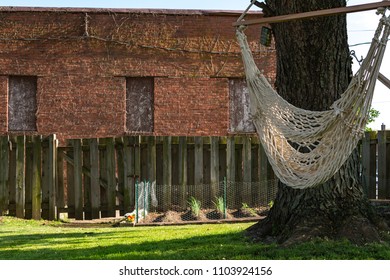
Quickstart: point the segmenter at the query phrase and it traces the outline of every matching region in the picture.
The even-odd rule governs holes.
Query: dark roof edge
[[[57,12],[80,13],[135,13],[156,14],[179,15],[208,15],[231,16],[235,16],[240,15],[243,11],[233,10],[206,10],[184,9],[143,9],[121,8],[76,8],[54,7],[30,7],[8,6],[0,6],[0,12]],[[259,11],[255,11],[253,12],[249,12],[249,14],[257,14],[261,15],[263,13]]]

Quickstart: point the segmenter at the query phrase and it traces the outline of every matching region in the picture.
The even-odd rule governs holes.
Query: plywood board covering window
[[[37,103],[36,99],[37,87],[37,78],[30,76],[9,76],[9,89],[8,112],[8,131],[36,131],[36,119]]]
[[[230,132],[237,133],[250,133],[255,132],[255,128],[252,121],[250,117],[249,94],[245,79],[237,78],[229,79],[229,87],[230,109]]]
[[[151,77],[130,77],[126,79],[126,127],[127,131],[132,132],[153,132],[153,124],[154,120],[153,116],[154,84],[154,79]]]

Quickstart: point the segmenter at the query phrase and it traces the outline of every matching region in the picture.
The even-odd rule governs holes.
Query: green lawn
[[[4,216],[0,222],[0,260],[21,259],[33,260],[38,259],[89,259],[93,260],[102,259],[177,260],[204,259],[208,260],[231,259],[385,259],[390,260],[390,243],[380,244],[370,244],[363,246],[355,246],[346,241],[333,242],[320,240],[303,244],[286,249],[276,245],[252,244],[243,236],[243,232],[251,223],[195,225],[173,226],[137,227],[118,227],[83,228],[65,227],[61,222],[33,221],[22,220]]]

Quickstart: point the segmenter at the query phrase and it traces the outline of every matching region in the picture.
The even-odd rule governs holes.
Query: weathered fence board
[[[378,141],[378,196],[386,199],[390,198],[390,148],[389,150],[390,142],[390,135],[389,131],[378,131],[378,137],[377,135]]]
[[[99,171],[98,140],[96,139],[92,139],[89,141],[90,163],[91,172],[90,181],[90,197],[91,215],[91,219],[95,219],[100,217],[99,213],[100,207],[100,184]]]
[[[169,135],[168,137],[164,137],[163,142],[163,183],[164,187],[163,200],[167,203],[162,207],[162,211],[167,211],[170,204],[171,206],[172,202],[172,187],[171,189],[172,181],[172,139]]]
[[[15,175],[16,175],[15,195],[16,213],[16,217],[20,218],[24,218],[25,204],[25,140],[26,140],[25,136],[17,136],[16,145],[16,171]]]
[[[75,139],[72,141],[73,151],[73,165],[74,171],[73,177],[74,195],[74,199],[75,219],[82,220],[83,220],[83,198],[82,165],[83,167],[82,158],[82,153],[81,140],[79,139]]]
[[[180,202],[179,205],[182,209],[186,207],[186,200],[185,202],[186,194],[187,178],[188,166],[187,162],[188,156],[187,144],[186,137],[182,136],[180,138],[179,136],[178,159],[178,174],[180,190],[178,196]]]
[[[9,166],[9,140],[7,136],[3,137],[0,137],[0,167],[1,165],[0,172],[0,216],[8,207],[8,182],[9,172],[8,174]]]
[[[107,188],[106,192],[107,196],[107,209],[104,213],[103,217],[111,217],[116,215],[115,211],[116,209],[115,205],[116,203],[116,175],[115,152],[114,139],[112,138],[107,138],[106,141],[107,167],[106,165],[107,179]]]
[[[32,205],[32,218],[36,220],[41,219],[41,212],[42,194],[41,196],[42,188],[42,145],[41,147],[42,140],[41,136],[33,136],[33,151],[32,174],[32,197],[31,201]]]

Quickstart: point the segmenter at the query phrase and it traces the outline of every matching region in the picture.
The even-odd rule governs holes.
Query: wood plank
[[[195,194],[195,198],[202,201],[203,199],[203,188],[204,178],[203,169],[204,165],[203,150],[203,138],[201,137],[195,137],[194,139],[195,143],[194,150],[195,148],[194,155],[195,159],[194,168],[194,176]]]
[[[187,194],[186,196],[187,190],[187,174],[188,170],[187,169],[188,167],[187,162],[188,158],[187,153],[187,140],[185,136],[180,136],[179,139],[178,165],[179,181],[180,188],[179,195],[179,201],[178,203],[183,210],[186,208],[187,204]]]
[[[57,201],[56,199],[57,211],[57,219],[60,219],[60,209],[64,209],[66,204],[65,203],[65,197],[66,193],[65,188],[65,180],[64,176],[65,168],[64,170],[65,165],[64,160],[64,150],[60,148],[57,148],[57,165],[56,186],[56,193]]]
[[[210,192],[211,200],[215,201],[218,196],[219,188],[219,137],[212,136],[210,140],[210,162],[211,167],[210,170],[210,182],[211,188]]]
[[[21,218],[25,218],[25,204],[24,206],[25,198],[25,140],[26,140],[25,136],[17,136],[16,151],[16,184],[15,195],[16,213],[16,217]]]
[[[121,199],[118,199],[119,212],[120,216],[122,216],[126,213],[127,213],[124,208],[124,188],[125,180],[126,180],[124,176],[124,141],[123,137],[120,137],[115,139],[116,152],[116,161],[118,189],[116,190],[122,195]]]
[[[381,199],[386,199],[387,193],[387,186],[386,182],[387,176],[387,165],[386,144],[386,131],[382,130],[383,131],[378,131],[378,184],[378,198]]]
[[[8,136],[1,136],[0,139],[0,167],[1,165],[0,172],[0,217],[5,211],[8,210],[8,187],[9,165],[9,142]]]
[[[362,140],[362,156],[361,160],[362,166],[362,182],[363,188],[366,194],[369,199],[376,199],[376,144],[372,145],[372,139],[375,135],[374,132],[366,132]]]
[[[227,178],[228,182],[234,182],[235,180],[236,170],[235,159],[235,141],[234,137],[228,137],[227,140],[227,156],[226,154],[227,160],[226,158],[227,166]]]
[[[266,206],[269,202],[268,192],[268,188],[271,187],[270,180],[271,180],[270,175],[268,158],[267,157],[264,149],[262,145],[260,143],[259,148],[259,163],[260,167],[259,184],[259,193],[261,194],[260,199],[260,201],[261,205]]]
[[[41,212],[42,194],[41,196],[42,188],[42,136],[33,136],[33,147],[32,180],[32,219],[37,220],[41,220]]]
[[[90,176],[85,176],[85,174],[82,178],[83,182],[83,187],[84,193],[83,191],[84,211],[84,219],[87,220],[92,220],[91,205],[91,180]],[[83,139],[82,142],[82,147],[85,147],[85,149],[82,148],[82,173],[85,167],[87,169],[90,171],[91,169],[90,150],[89,147],[89,143],[92,139]]]
[[[163,194],[164,192],[163,198],[164,196],[162,203],[163,203],[162,207],[163,211],[167,211],[170,209],[172,202],[172,147],[172,140],[171,136],[166,136],[163,140]]]
[[[264,24],[285,22],[287,21],[317,17],[335,15],[358,12],[376,9],[382,7],[390,7],[390,1],[384,1],[380,2],[377,2],[365,4],[334,8],[320,10],[300,13],[270,17],[266,17],[257,19],[249,20],[243,20],[235,22],[231,25],[235,26],[245,25],[243,26],[258,24]]]
[[[231,137],[227,137],[226,150],[226,168],[227,172],[226,181],[226,202],[227,208],[232,208],[236,207],[234,199],[235,195],[234,189],[234,185],[236,182],[236,163],[235,158],[236,160],[235,138],[234,136],[229,136]]]
[[[389,139],[390,135],[390,131],[386,131],[387,144],[386,145],[386,183],[386,198],[389,199],[390,199],[390,143]]]
[[[74,161],[73,163],[74,154],[73,149],[66,151],[66,154],[64,154],[67,159],[66,168],[67,172],[67,198],[68,214],[68,218],[75,218],[75,197],[74,176]],[[67,146],[72,146],[72,143],[69,139]],[[73,159],[71,163],[68,159]]]
[[[32,219],[32,191],[33,163],[33,151],[32,136],[26,136],[25,153],[25,219]]]
[[[73,139],[72,142],[73,149],[74,171],[73,179],[74,185],[74,199],[75,219],[78,220],[82,220],[84,219],[83,210],[83,193],[82,170],[82,150],[81,139]]]
[[[148,165],[148,180],[151,184],[152,183],[156,181],[156,138],[153,136],[149,136],[147,140],[148,150],[147,149]]]
[[[235,172],[236,170],[235,177],[235,181],[230,183],[230,188],[227,189],[230,190],[230,200],[232,203],[232,207],[237,208],[237,209],[242,207],[242,203],[241,202],[243,198],[242,194],[244,189],[243,185],[243,141],[243,137],[239,136],[235,136]]]
[[[11,136],[9,140],[10,140],[10,148],[11,148],[9,152],[9,168],[8,173],[9,171],[8,182],[8,211],[10,216],[16,216],[15,191],[16,193],[16,155],[17,157],[16,148],[16,138],[15,136]]]
[[[114,139],[112,138],[107,138],[106,141],[106,146],[107,158],[106,156],[107,164],[107,209],[105,213],[106,217],[115,217],[116,215],[116,174],[115,151],[115,146]]]
[[[107,183],[107,159],[106,142],[106,138],[100,138],[99,141],[99,175],[101,179],[102,180]],[[101,217],[107,217],[107,213],[106,209],[107,205],[107,184],[106,187],[102,187],[102,185],[100,185],[100,203]]]
[[[55,220],[56,218],[56,174],[57,170],[56,166],[57,162],[57,142],[56,135],[54,134],[49,136],[49,168],[48,166],[49,174],[48,182],[49,184],[49,220]]]
[[[123,204],[124,212],[126,213],[131,212],[134,207],[134,186],[135,182],[134,177],[134,143],[135,141],[133,135],[128,137],[124,137],[123,142],[123,174],[124,178],[123,187],[123,197],[124,195]]]
[[[134,174],[135,180],[141,181],[141,148],[140,137],[138,136],[136,136],[134,140]],[[137,199],[136,197],[135,199]]]
[[[390,80],[385,76],[381,73],[379,73],[378,76],[378,80],[381,82],[390,89]]]
[[[252,204],[251,181],[252,183],[252,152],[251,137],[249,136],[244,136],[243,139],[243,151],[242,155],[243,169],[243,185],[241,189],[241,194],[242,202],[246,203],[251,206]]]
[[[89,141],[90,159],[90,181],[91,185],[90,187],[91,195],[90,193],[91,205],[91,218],[96,219],[100,218],[100,188],[99,165],[99,158],[98,139],[94,138]]]

